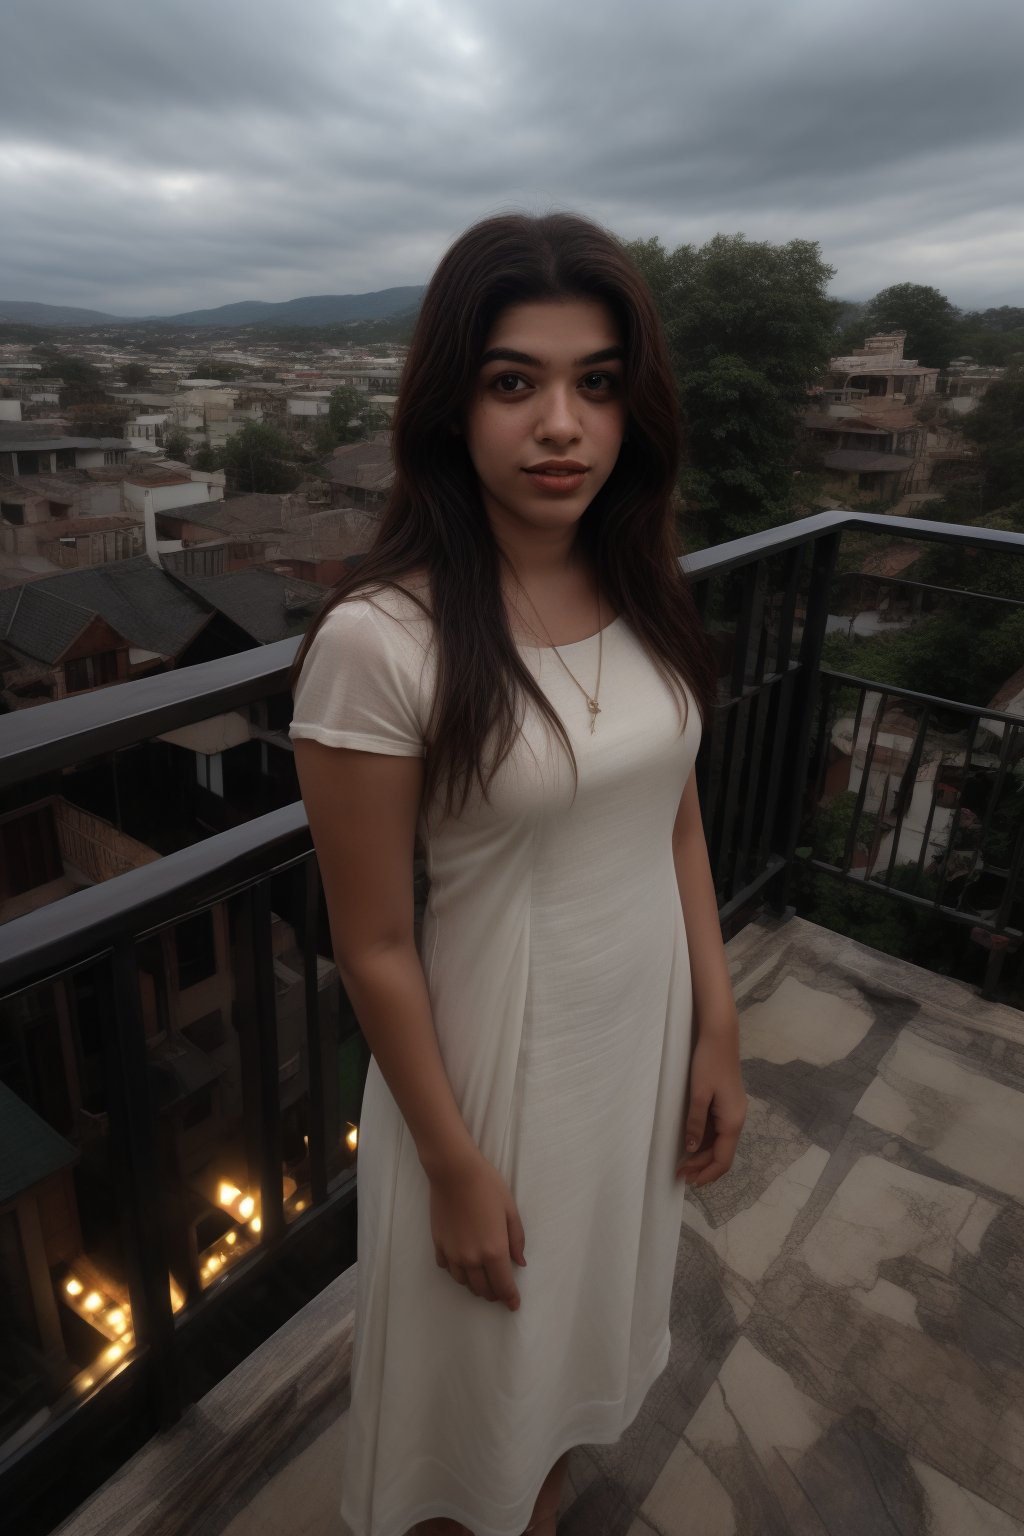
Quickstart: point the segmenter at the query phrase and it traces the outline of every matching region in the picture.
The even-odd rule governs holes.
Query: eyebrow
[[[504,347],[495,347],[485,352],[480,361],[480,367],[496,361],[507,361],[533,367],[542,368],[546,366],[541,360],[527,353]],[[615,345],[573,360],[573,367],[589,366],[612,360],[622,360],[626,357],[624,347]]]

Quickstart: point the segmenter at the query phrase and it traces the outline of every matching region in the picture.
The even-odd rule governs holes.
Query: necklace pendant
[[[596,716],[600,711],[600,707],[596,699],[587,697],[587,705],[591,715],[591,720],[590,733],[593,734],[596,726]]]

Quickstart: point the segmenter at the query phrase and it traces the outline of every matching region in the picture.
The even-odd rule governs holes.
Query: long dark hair
[[[514,213],[486,218],[463,233],[443,256],[424,297],[403,371],[393,425],[394,485],[378,532],[364,557],[335,583],[300,644],[289,678],[293,692],[312,637],[329,611],[349,596],[388,586],[402,591],[433,617],[437,647],[437,686],[427,734],[424,798],[429,805],[443,783],[445,811],[450,816],[460,786],[462,809],[475,776],[483,793],[518,735],[517,704],[525,692],[562,737],[578,781],[577,763],[564,725],[519,656],[501,595],[501,554],[485,512],[475,471],[461,435],[454,433],[473,392],[487,337],[507,306],[539,300],[596,299],[606,303],[623,329],[628,432],[614,469],[579,520],[578,551],[596,572],[599,585],[687,708],[677,673],[689,683],[704,723],[714,707],[717,668],[714,653],[679,561],[682,551],[672,501],[681,450],[680,411],[663,328],[647,284],[615,235],[581,216],[556,212],[537,217]],[[429,575],[430,609],[401,580],[420,569]],[[484,780],[484,756],[493,732],[496,745]]]

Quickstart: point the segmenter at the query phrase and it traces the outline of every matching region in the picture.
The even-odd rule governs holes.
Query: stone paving
[[[671,1358],[635,1420],[616,1445],[576,1447],[560,1514],[559,1536],[1001,1536],[1024,1536],[1024,1017],[1014,1009],[983,1003],[976,991],[797,919],[750,923],[727,948],[740,1017],[748,1116],[734,1166],[723,1180],[688,1193],[674,1289]],[[346,1412],[279,1458],[250,1502],[217,1527],[218,1536],[350,1536],[337,1514]]]

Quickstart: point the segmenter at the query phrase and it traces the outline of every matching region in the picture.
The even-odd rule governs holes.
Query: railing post
[[[182,1406],[170,1288],[170,1274],[163,1223],[164,1195],[157,1134],[158,1118],[145,1039],[145,1023],[138,983],[137,951],[130,933],[115,941],[111,959],[111,1002],[109,1027],[103,1031],[113,1154],[119,1169],[119,1200],[135,1335],[150,1351],[154,1395],[160,1429],[169,1427],[181,1418]]]
[[[793,873],[793,866],[803,812],[811,728],[819,688],[821,657],[827,622],[832,579],[841,540],[841,529],[819,539],[814,544],[799,661],[800,670],[794,680],[793,706],[790,715],[791,729],[782,745],[782,783],[790,786],[788,794],[781,794],[773,844],[784,862],[778,873],[765,887],[766,904],[776,916],[784,916],[788,906]]]

